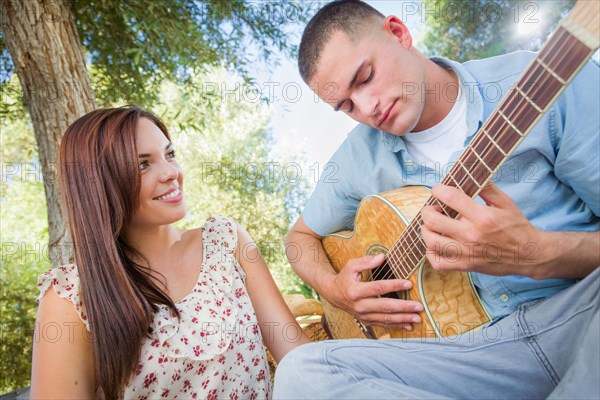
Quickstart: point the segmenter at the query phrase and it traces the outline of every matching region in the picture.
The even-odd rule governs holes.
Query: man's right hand
[[[366,325],[376,325],[388,328],[392,327],[412,330],[412,323],[421,323],[421,318],[417,313],[423,310],[421,302],[389,298],[377,297],[391,292],[409,290],[412,286],[410,281],[402,279],[391,279],[362,282],[361,275],[363,271],[374,269],[383,262],[384,256],[380,254],[375,256],[366,256],[349,260],[343,269],[337,274],[331,275],[331,280],[327,285],[329,290],[320,293],[335,306],[355,316],[358,320]]]
[[[399,279],[380,280],[368,282],[361,282],[361,273],[366,270],[373,269],[380,265],[384,259],[383,255],[367,256],[349,260],[338,275],[330,263],[321,242],[322,237],[307,227],[301,215],[286,237],[286,248],[289,252],[288,258],[295,272],[306,282],[314,288],[323,297],[333,305],[352,315],[365,325],[374,325],[412,330],[412,323],[421,323],[421,318],[417,313],[423,310],[422,304],[418,302],[389,298],[377,297],[392,292],[410,289],[412,285],[410,281]]]

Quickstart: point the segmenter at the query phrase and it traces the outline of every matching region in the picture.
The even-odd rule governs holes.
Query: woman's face
[[[185,217],[186,209],[183,194],[183,172],[175,158],[175,151],[170,141],[163,133],[150,119],[140,118],[137,128],[136,137],[138,156],[138,164],[141,176],[141,186],[139,196],[139,207],[134,214],[131,223],[132,227],[146,227],[169,224],[177,221]]]

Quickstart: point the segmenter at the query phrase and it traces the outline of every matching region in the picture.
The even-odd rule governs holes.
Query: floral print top
[[[203,265],[195,286],[191,292],[175,304],[180,313],[180,321],[165,305],[160,305],[151,325],[151,335],[142,345],[141,356],[136,370],[125,389],[124,398],[129,399],[177,398],[194,399],[262,399],[271,397],[271,380],[262,338],[253,307],[245,286],[245,274],[233,253],[237,244],[237,226],[230,217],[210,217],[202,227],[203,251]],[[38,303],[51,285],[61,298],[71,301],[89,332],[89,326],[79,290],[79,279],[76,265],[65,265],[46,272],[39,277],[37,286],[40,290]]]

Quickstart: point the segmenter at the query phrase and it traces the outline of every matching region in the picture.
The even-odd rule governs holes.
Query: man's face
[[[337,111],[343,111],[356,121],[396,135],[402,135],[411,131],[419,121],[424,106],[421,94],[425,78],[420,59],[410,49],[412,45],[408,31],[401,21],[396,18],[392,23],[401,25],[400,30],[384,28],[384,24],[370,32],[365,33],[355,43],[342,31],[336,32],[322,50],[316,72],[310,81],[310,85],[320,98],[329,104]]]

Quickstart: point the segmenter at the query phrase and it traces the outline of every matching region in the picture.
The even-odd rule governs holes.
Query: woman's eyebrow
[[[151,156],[151,154],[149,153],[143,153],[138,155],[140,159],[141,158],[146,158]],[[174,145],[170,142],[165,146],[165,150],[167,150]]]

